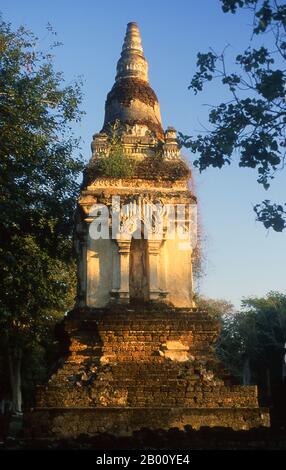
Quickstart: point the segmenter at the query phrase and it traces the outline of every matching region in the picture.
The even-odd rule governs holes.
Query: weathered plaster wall
[[[87,297],[86,302],[88,307],[101,307],[107,304],[110,298],[110,292],[112,288],[113,268],[113,254],[116,250],[116,247],[113,241],[109,239],[103,239],[93,240],[88,233],[87,240]]]
[[[111,293],[112,289],[118,289],[119,285],[119,272],[120,268],[118,251],[116,242],[111,239],[105,240],[104,239],[94,240],[88,234],[87,241],[87,295],[86,304],[90,307],[104,307],[111,299]],[[180,307],[185,308],[193,306],[192,295],[192,276],[191,251],[183,247],[181,239],[177,239],[164,241],[161,246],[159,256],[159,289],[168,292],[166,300],[170,302],[176,307]],[[144,271],[137,269],[135,274],[136,263],[131,252],[129,256],[129,267],[130,281],[138,287],[142,283],[142,291],[144,300],[148,300],[148,278],[149,274],[148,257],[148,249],[144,257],[145,261]],[[130,284],[131,289],[130,293],[134,295],[133,288]],[[137,261],[142,258],[137,253]],[[142,274],[142,280],[138,279]],[[85,250],[82,255],[85,256]],[[133,246],[131,242],[131,250]]]
[[[165,240],[164,256],[166,257],[166,270],[167,274],[166,279],[166,289],[168,293],[167,299],[176,307],[193,307],[192,294],[192,274],[191,251],[185,243],[177,237],[175,240]]]
[[[158,124],[156,125],[161,126],[160,108],[158,103],[154,103],[153,107],[139,100],[133,99],[130,103],[128,107],[123,106],[118,100],[114,100],[110,103],[106,109],[106,122],[115,122],[117,118],[121,121],[128,123],[128,122],[133,123],[148,122]]]

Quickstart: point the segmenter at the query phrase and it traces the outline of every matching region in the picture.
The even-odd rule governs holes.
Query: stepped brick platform
[[[36,408],[26,416],[26,428],[32,436],[76,437],[81,434],[94,434],[98,432],[109,432],[118,435],[130,435],[141,428],[158,429],[168,429],[174,427],[181,429],[188,425],[196,429],[206,426],[223,426],[238,430],[270,425],[268,409],[258,408],[257,387],[233,385],[230,378],[217,359],[214,353],[215,344],[219,331],[219,323],[200,310],[174,308],[161,304],[148,303],[140,305],[112,305],[103,309],[74,309],[63,321],[67,350],[59,368],[46,385],[38,387]]]

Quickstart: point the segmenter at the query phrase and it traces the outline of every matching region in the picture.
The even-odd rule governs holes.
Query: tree
[[[225,316],[231,316],[234,312],[234,306],[228,301],[224,299],[216,299],[208,298],[200,295],[195,297],[195,302],[198,308],[209,313],[213,317],[221,320]]]
[[[275,0],[220,0],[224,12],[236,13],[239,8],[249,9],[253,21],[252,34],[249,47],[232,61],[235,65],[232,71],[227,70],[226,48],[220,55],[212,50],[197,55],[197,70],[192,79],[189,88],[196,93],[203,90],[206,83],[215,80],[220,80],[230,93],[230,100],[212,107],[209,116],[210,129],[194,137],[180,134],[181,143],[199,155],[194,164],[202,171],[211,166],[221,168],[226,164],[230,164],[235,155],[239,157],[239,166],[256,169],[258,174],[258,182],[267,190],[276,172],[284,167],[286,141],[285,63],[286,55],[286,6]],[[273,203],[267,199],[254,207],[258,221],[262,222],[267,229],[271,227],[276,231],[282,231],[286,226],[286,204],[281,202]],[[264,45],[265,39],[269,44],[268,48]]]
[[[254,297],[242,300],[242,309],[238,312],[223,316],[222,330],[218,345],[218,352],[219,356],[229,370],[238,378],[245,383],[251,382],[259,384],[262,390],[269,394],[269,387],[274,383],[282,383],[282,363],[286,338],[286,295],[278,292],[271,292],[263,298]],[[247,371],[248,377],[247,381],[245,376]]]
[[[1,280],[0,303],[0,332],[2,348],[9,362],[14,411],[22,411],[21,372],[23,359],[30,351],[46,337],[55,318],[55,312],[63,314],[67,307],[73,277],[72,237],[72,219],[78,187],[77,177],[82,169],[81,158],[75,155],[79,148],[79,141],[75,139],[70,124],[79,120],[82,113],[79,108],[81,101],[80,81],[66,85],[62,74],[54,70],[52,50],[58,43],[53,44],[47,53],[40,51],[37,37],[23,27],[13,31],[11,25],[0,19],[0,208],[1,212],[0,229],[0,276]]]

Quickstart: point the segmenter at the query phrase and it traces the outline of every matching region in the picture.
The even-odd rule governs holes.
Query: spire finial
[[[141,39],[140,32],[138,26],[136,22],[129,22],[128,24],[120,58],[117,65],[117,70],[116,81],[117,81],[123,78],[127,78],[131,77],[140,79],[148,82],[148,65],[144,55]]]

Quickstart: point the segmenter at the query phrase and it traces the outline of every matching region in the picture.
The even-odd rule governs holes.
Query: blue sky
[[[203,94],[195,96],[187,88],[195,68],[197,52],[208,50],[209,45],[219,53],[229,43],[227,51],[231,63],[231,58],[248,46],[251,19],[246,12],[233,15],[222,13],[218,0],[179,0],[172,2],[158,0],[139,2],[127,0],[80,0],[36,0],[2,0],[0,6],[4,19],[16,26],[23,23],[41,38],[40,47],[46,47],[45,28],[49,21],[58,34],[57,39],[64,44],[56,53],[56,67],[64,72],[67,82],[72,82],[75,76],[81,75],[84,80],[84,97],[83,108],[86,114],[74,131],[83,138],[82,151],[87,161],[90,157],[90,145],[92,134],[100,130],[103,122],[105,97],[114,82],[116,63],[119,58],[127,22],[132,21],[138,22],[141,32],[145,54],[149,64],[149,75],[151,84],[159,98],[164,128],[171,125],[185,134],[192,134],[201,129],[201,124],[207,124],[207,104],[214,104],[225,100],[224,90],[220,86],[210,85]],[[248,169],[240,169],[235,165],[219,170],[210,169],[200,175],[194,170],[195,183],[199,202],[200,216],[205,239],[204,246],[206,261],[205,269],[206,275],[201,286],[202,293],[210,297],[230,299],[238,307],[242,297],[265,294],[272,289],[285,292],[286,266],[286,233],[267,232],[262,225],[256,222],[252,206],[265,198],[285,202],[285,173],[279,173],[270,190],[266,192],[256,183],[256,173]],[[185,151],[185,157],[194,159]]]

